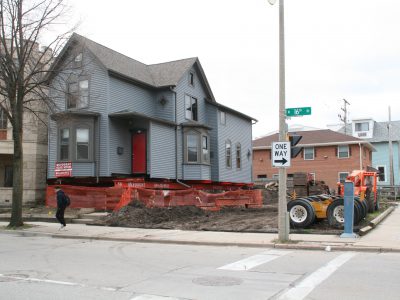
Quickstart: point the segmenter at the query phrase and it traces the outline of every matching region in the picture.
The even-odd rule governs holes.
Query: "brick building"
[[[348,174],[353,170],[358,169],[365,169],[372,164],[372,152],[374,149],[369,142],[355,137],[346,135],[328,129],[324,130],[317,130],[290,132],[290,134],[295,134],[303,136],[300,142],[297,146],[304,147],[299,155],[291,161],[291,166],[288,170],[288,173],[303,172],[311,173],[315,180],[324,181],[331,189],[335,189],[338,181],[343,181]],[[278,169],[272,167],[271,156],[271,143],[279,141],[279,135],[276,133],[253,140],[253,176],[254,180],[261,180],[278,178]]]

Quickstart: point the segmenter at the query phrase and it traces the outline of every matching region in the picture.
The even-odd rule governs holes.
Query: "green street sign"
[[[311,115],[311,107],[302,107],[298,108],[286,108],[286,116],[289,117],[294,117],[307,115]]]

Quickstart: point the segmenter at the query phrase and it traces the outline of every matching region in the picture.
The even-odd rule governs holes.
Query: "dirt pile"
[[[277,224],[277,207],[273,206],[255,209],[243,208],[224,208],[217,212],[213,212],[205,211],[194,206],[181,206],[166,208],[148,208],[139,202],[133,202],[129,205],[124,207],[120,210],[97,222],[97,225],[115,226],[124,227],[151,228],[170,229],[193,230],[237,231],[240,232],[276,232]]]

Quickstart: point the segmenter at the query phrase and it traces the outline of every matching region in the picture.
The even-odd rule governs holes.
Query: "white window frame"
[[[70,80],[68,83],[68,91],[67,95],[66,108],[69,109],[76,109],[87,108],[89,105],[89,93],[90,83],[88,78],[81,78],[77,80]],[[73,86],[76,85],[76,90],[71,90],[72,86]],[[83,85],[86,81],[86,86],[87,87],[83,88]],[[74,106],[70,103],[73,102],[73,98],[75,98],[74,101]]]
[[[194,87],[195,85],[195,73],[193,72],[189,72],[188,77],[188,82],[190,86]]]
[[[343,183],[344,181],[343,182],[340,180],[341,176],[339,175],[344,174],[346,174],[345,178],[351,173],[347,172],[343,171],[344,172],[338,172],[338,182]]]
[[[77,127],[75,130],[75,150],[76,158],[75,156],[76,161],[88,161],[90,158],[90,128],[84,127],[80,126],[82,127]],[[87,142],[85,141],[78,141],[79,137],[78,136],[78,132],[79,130],[83,130],[87,131]],[[87,148],[87,157],[78,157],[79,153],[78,148],[80,146],[86,146]]]
[[[242,157],[241,145],[240,143],[236,143],[235,147],[236,159],[236,169],[240,170],[242,168],[242,164],[241,155]]]
[[[186,136],[186,151],[187,163],[199,163],[199,135],[194,133],[188,133]],[[196,159],[195,161],[191,160],[189,160],[189,149],[191,149],[194,148],[196,149]],[[196,146],[194,147],[189,147],[188,143],[189,139],[189,137],[194,137],[196,141]]]
[[[377,168],[375,169],[379,170],[379,168],[383,168],[384,170],[383,174],[384,178],[384,180],[380,180],[379,174],[377,180],[379,182],[387,182],[387,175],[386,177],[387,170],[386,165],[379,165],[375,167]]]
[[[232,142],[230,140],[226,140],[225,145],[225,164],[226,168],[232,169]],[[229,148],[229,152],[228,150]]]
[[[58,156],[58,160],[61,161],[70,161],[71,159],[71,149],[70,151],[71,143],[71,128],[67,127],[64,127],[59,129],[59,147],[58,152],[59,152]],[[62,158],[62,148],[63,146],[67,146],[66,147],[68,154],[66,158]],[[68,132],[68,142],[63,142],[63,134],[64,130],[67,130]]]
[[[185,119],[189,120],[198,121],[198,112],[199,114],[198,102],[197,98],[194,97],[187,94],[185,94],[184,99],[184,109]],[[194,106],[196,110],[194,114],[193,110],[194,112],[193,108]],[[189,108],[186,104],[190,104],[190,109],[187,108]],[[187,102],[190,101],[190,103]],[[190,116],[188,115],[189,113],[190,115]]]
[[[222,111],[220,111],[220,124],[225,125],[226,125],[226,112]]]
[[[359,122],[355,123],[355,132],[362,132],[369,131],[369,122]],[[363,129],[362,126],[363,128],[363,124],[366,124],[367,129]],[[357,128],[358,126],[356,125],[359,125],[359,128]]]
[[[314,160],[315,156],[315,148],[313,147],[305,147],[304,146],[303,151],[304,160]],[[312,158],[306,158],[307,154],[311,154],[310,153],[306,153],[307,148],[308,150],[311,149],[312,149]]]
[[[338,145],[337,148],[337,158],[340,159],[345,159],[350,157],[350,146],[348,145]],[[340,147],[347,147],[347,156],[345,157],[340,157],[340,153],[344,153],[345,152],[340,152]]]

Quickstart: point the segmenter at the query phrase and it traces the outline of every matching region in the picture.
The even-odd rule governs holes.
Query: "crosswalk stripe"
[[[131,298],[131,300],[189,300],[191,299],[185,298],[177,298],[165,296],[153,295],[148,294],[144,294]]]
[[[218,269],[222,270],[226,270],[241,271],[249,270],[260,265],[271,261],[285,255],[292,252],[291,251],[271,250],[270,250],[244,259],[218,268]]]
[[[279,300],[301,300],[305,298],[311,291],[335,272],[339,268],[357,254],[355,253],[349,252],[341,255],[332,260],[325,265],[314,272],[307,277],[294,287],[289,289],[283,294],[278,297]]]

